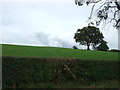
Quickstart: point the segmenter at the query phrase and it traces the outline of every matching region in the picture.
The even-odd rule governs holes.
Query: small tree
[[[104,38],[102,33],[100,32],[99,28],[97,28],[93,26],[88,26],[81,29],[78,29],[77,32],[76,32],[74,37],[75,41],[82,45],[87,45],[87,50],[90,50],[90,47],[91,45],[94,46],[98,44],[100,44],[101,41],[103,41],[103,37]]]
[[[106,51],[110,48],[107,46],[107,42],[106,41],[102,41],[101,43],[97,48],[97,50],[104,51]]]
[[[78,49],[77,46],[73,46],[73,49]]]

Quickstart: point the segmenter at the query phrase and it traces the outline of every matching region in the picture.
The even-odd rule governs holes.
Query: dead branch
[[[62,62],[63,65],[66,69],[71,75],[75,80],[76,78],[76,77],[71,71],[68,67],[68,66],[63,63]]]

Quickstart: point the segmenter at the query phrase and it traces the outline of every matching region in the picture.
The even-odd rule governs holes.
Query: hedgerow
[[[51,83],[58,84],[63,82],[70,81],[83,82],[81,81],[88,82],[92,82],[94,83],[100,81],[104,81],[114,79],[114,80],[118,80],[119,74],[118,69],[119,71],[119,66],[120,62],[119,61],[109,60],[111,61],[91,60],[87,60],[73,59],[55,58],[37,58],[19,57],[11,57],[3,56],[2,59],[2,84],[3,88],[19,88],[23,87],[28,86],[31,84],[34,84],[36,88],[37,86],[37,84],[40,83]]]

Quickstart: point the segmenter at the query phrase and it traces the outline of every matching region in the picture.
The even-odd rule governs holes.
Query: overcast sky
[[[90,6],[84,6],[80,7],[76,5],[75,6],[74,0],[71,1],[73,2],[62,2],[64,1],[58,2],[31,2],[33,3],[27,2],[10,2],[0,3],[1,4],[0,11],[1,15],[0,13],[0,31],[2,34],[2,38],[0,39],[0,43],[4,43],[15,44],[24,45],[43,46],[63,47],[71,48],[74,45],[79,46],[79,48],[84,49],[86,49],[86,47],[80,45],[75,43],[75,42],[74,38],[73,40],[74,34],[77,30],[78,29],[87,26],[87,23],[89,15],[91,9]],[[101,29],[106,41],[108,42],[108,47],[109,45],[110,49],[117,49],[118,47],[118,33],[116,29],[114,29],[111,25],[104,30]]]

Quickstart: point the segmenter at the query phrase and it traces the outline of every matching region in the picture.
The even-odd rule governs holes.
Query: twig
[[[76,78],[76,77],[71,71],[68,67],[68,66],[63,63],[62,62],[63,65],[72,76],[75,80]]]

